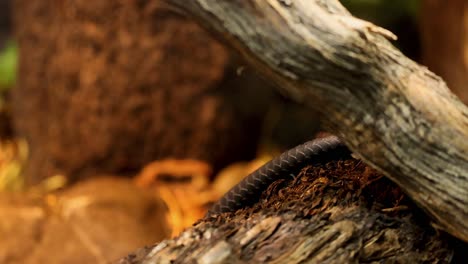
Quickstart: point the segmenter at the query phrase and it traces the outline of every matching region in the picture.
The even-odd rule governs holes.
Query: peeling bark
[[[406,57],[388,41],[396,38],[392,33],[365,21],[353,17],[338,1],[306,0],[285,1],[275,0],[256,1],[252,0],[237,1],[225,0],[214,1],[198,0],[164,0],[167,4],[190,15],[242,54],[266,77],[277,84],[278,88],[290,97],[303,102],[322,113],[329,129],[340,136],[353,151],[369,164],[397,183],[411,198],[429,214],[440,228],[463,240],[468,242],[468,128],[468,109],[447,87],[441,78]]]
[[[380,174],[356,160],[329,163],[325,166],[305,169],[294,179],[277,181],[264,192],[261,201],[252,207],[234,213],[222,214],[214,218],[204,219],[174,239],[164,241],[153,247],[143,249],[120,260],[119,264],[143,263],[289,263],[441,263],[449,263],[453,256],[453,251],[446,237],[435,231],[411,201],[403,196],[400,189]]]

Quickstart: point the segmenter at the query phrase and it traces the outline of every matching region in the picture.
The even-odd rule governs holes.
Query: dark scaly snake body
[[[221,213],[228,212],[232,212],[257,202],[261,194],[270,184],[279,179],[290,177],[290,175],[295,176],[305,165],[312,165],[323,164],[334,160],[348,158],[351,156],[351,151],[335,136],[328,136],[328,137],[312,140],[298,146],[283,153],[279,156],[270,161],[246,177],[239,183],[231,189],[220,199],[214,204],[205,217],[207,217]]]

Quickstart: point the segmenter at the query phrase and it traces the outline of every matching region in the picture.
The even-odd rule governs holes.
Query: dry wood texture
[[[378,169],[395,182],[430,215],[440,228],[468,242],[468,108],[451,92],[440,78],[408,58],[391,45],[390,40],[396,38],[393,34],[368,22],[353,17],[338,1],[308,0],[245,0],[241,1],[223,0],[216,1],[200,0],[164,0],[167,4],[185,12],[211,30],[244,55],[261,72],[289,96],[304,102],[322,113],[330,130],[342,137],[346,144],[369,164]]]
[[[395,184],[357,160],[348,160],[330,163],[325,166],[305,168],[296,179],[278,180],[263,193],[262,201],[250,208],[233,213],[222,214],[217,217],[203,220],[174,239],[164,241],[153,247],[146,248],[121,260],[119,264],[154,263],[288,263],[439,263],[448,263],[452,257],[453,252],[445,237],[433,229],[428,222]]]

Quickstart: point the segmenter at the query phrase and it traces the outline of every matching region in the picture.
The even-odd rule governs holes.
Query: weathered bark
[[[253,207],[236,213],[219,215],[217,218],[205,219],[173,240],[166,240],[151,248],[146,248],[121,260],[119,263],[304,263],[449,263],[453,253],[445,237],[437,233],[411,202],[404,196],[399,188],[380,174],[356,160],[329,163],[325,167],[307,168],[295,179],[277,181],[264,192],[262,200]]]
[[[195,0],[164,0],[170,5],[186,12],[215,33],[240,52],[262,73],[277,84],[278,88],[291,97],[304,102],[322,113],[329,129],[343,138],[347,145],[369,164],[378,169],[395,182],[430,215],[440,228],[468,242],[468,128],[468,108],[453,94],[439,77],[406,57],[393,47],[388,40],[396,38],[393,34],[368,22],[352,17],[338,1],[303,0],[287,1],[270,0],[260,1],[249,0],[241,1],[221,0],[217,1]]]
[[[441,76],[445,80],[452,91],[459,96],[462,101],[468,105],[468,1],[464,0],[453,0],[449,2],[442,0],[427,0],[421,2],[421,30],[423,63],[428,66],[430,70]]]
[[[74,180],[98,173],[129,174],[138,171],[145,163],[162,158],[189,158],[207,161],[217,169],[236,160],[249,158],[255,155],[256,143],[259,133],[262,107],[260,102],[257,116],[248,116],[240,112],[236,97],[247,96],[262,98],[262,93],[245,84],[235,73],[235,67],[226,49],[208,36],[199,26],[183,17],[160,7],[160,1],[32,1],[17,0],[15,4],[16,35],[21,53],[18,84],[14,92],[14,117],[18,134],[26,137],[30,145],[30,159],[26,173],[29,182],[33,183],[53,174],[64,174]],[[223,80],[226,73],[236,77],[236,81]]]

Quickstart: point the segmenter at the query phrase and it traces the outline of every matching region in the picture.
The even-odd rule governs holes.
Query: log
[[[342,138],[353,151],[368,164],[377,169],[396,183],[431,217],[437,227],[464,241],[468,241],[468,109],[447,87],[443,80],[422,66],[407,58],[389,42],[397,38],[390,32],[365,21],[355,18],[336,0],[266,0],[262,1],[248,0],[239,1],[225,0],[214,1],[200,0],[163,0],[166,4],[186,13],[242,54],[265,77],[275,83],[280,91],[320,112],[328,129]]]
[[[120,260],[118,264],[155,263],[287,263],[419,263],[448,263],[457,256],[447,238],[434,230],[429,224],[428,218],[423,215],[410,200],[406,198],[395,184],[358,160],[331,162],[323,166],[307,167],[295,178],[275,181],[263,194],[261,201],[252,207],[241,210],[236,213],[225,213],[212,218],[203,219],[174,239],[164,241],[152,247],[146,247]]]

